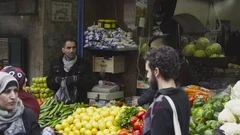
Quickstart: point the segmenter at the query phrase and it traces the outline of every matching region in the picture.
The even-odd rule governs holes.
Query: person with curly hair
[[[147,77],[151,88],[156,91],[155,97],[152,103],[148,109],[144,120],[144,124],[143,135],[187,135],[189,129],[190,109],[190,105],[189,100],[187,95],[182,88],[178,87],[175,81],[179,73],[182,63],[176,50],[169,46],[161,45],[160,47],[151,50],[146,54],[145,59],[145,68],[147,73]],[[174,129],[177,127],[174,123],[174,119],[173,115],[175,111],[176,110],[177,115],[177,119],[179,123],[180,127],[179,126],[180,131],[178,132]],[[173,104],[172,106],[171,102],[169,100],[171,100]],[[174,105],[176,109],[173,108]]]
[[[194,75],[193,74],[188,62],[183,56],[179,55],[181,60],[181,64],[179,73],[175,80],[176,84],[181,87],[193,84],[196,85],[198,85],[198,81]],[[137,105],[141,106],[145,104],[151,104],[153,100],[156,90],[155,90],[150,87],[138,98],[136,98],[132,101],[132,105]],[[168,42],[168,35],[163,35],[165,36],[156,36],[152,37],[150,41],[149,42],[149,48],[154,49],[155,49],[162,45],[168,45],[170,46]]]

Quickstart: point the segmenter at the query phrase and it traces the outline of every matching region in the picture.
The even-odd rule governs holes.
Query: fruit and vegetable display
[[[143,120],[145,116],[146,111],[140,107],[141,108],[133,107],[128,107],[130,108],[126,108],[120,115],[118,120],[117,121],[117,125],[122,128],[121,129],[118,133],[118,135],[141,135],[142,133],[143,124]]]
[[[230,99],[229,95],[225,95],[220,98],[221,97],[209,97],[207,101],[206,101],[202,98],[196,98],[193,102],[191,110],[190,125],[189,130],[189,134],[192,135],[198,134],[209,135],[214,135],[214,130],[219,124],[218,120],[219,114],[224,108],[224,104]]]
[[[219,114],[218,119],[218,120],[221,125],[219,129],[226,135],[239,135],[240,133],[240,82],[238,81],[231,90],[231,93],[230,98],[232,99],[225,103],[224,108]]]
[[[236,69],[240,69],[240,65],[239,64],[229,63],[228,64],[228,68]]]
[[[225,57],[224,53],[220,44],[218,43],[210,43],[210,41],[205,37],[199,37],[197,40],[191,43],[185,45],[182,51],[182,52],[185,56],[194,57],[201,57],[199,58],[207,57],[212,58],[221,57]]]
[[[108,106],[99,107],[91,106],[88,104],[79,103],[71,104],[67,104],[56,102],[53,97],[44,100],[46,101],[41,105],[41,109],[39,119],[39,123],[42,128],[47,127],[51,127],[55,129],[59,134],[66,135],[141,135],[143,128],[143,122],[145,115],[146,111],[142,107],[130,106],[125,106],[124,104],[121,106],[117,106],[114,104],[105,104]],[[195,85],[190,85],[184,88],[184,90],[188,95],[192,106],[189,127],[189,135],[214,135],[218,131],[226,135],[236,135],[240,133],[240,80],[233,87],[229,86],[226,90],[216,93],[217,91],[208,89]]]
[[[205,101],[207,101],[207,99],[214,93],[208,89],[195,85],[190,85],[186,87],[185,86],[184,90],[187,94],[189,98],[191,104],[193,103],[193,99],[194,100],[197,98],[201,98]]]
[[[86,108],[84,107],[88,107],[88,105],[82,103],[78,103],[70,104],[69,105],[62,103],[64,102],[59,103],[54,100],[54,98],[48,98],[40,107],[39,123],[41,127],[54,127],[64,119],[65,119],[74,112],[77,108],[81,107]]]
[[[77,108],[72,114],[68,116],[55,126],[55,129],[60,133],[67,134],[71,134],[96,135],[116,135],[118,130],[120,129],[120,127],[116,125],[119,118],[119,115],[128,107],[124,106],[120,107],[115,106],[107,107],[106,106],[98,108],[96,107],[91,107],[93,106],[86,108]]]
[[[32,80],[32,85],[30,86],[26,86],[25,89],[26,90],[32,94],[35,98],[40,99],[46,99],[53,96],[54,95],[53,91],[48,88],[47,86],[46,77],[33,77]]]

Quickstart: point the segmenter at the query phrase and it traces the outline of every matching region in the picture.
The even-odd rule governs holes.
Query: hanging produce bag
[[[60,102],[69,103],[71,100],[68,90],[66,83],[66,79],[63,79],[61,83],[61,85],[59,89],[56,93],[54,97],[57,102]]]

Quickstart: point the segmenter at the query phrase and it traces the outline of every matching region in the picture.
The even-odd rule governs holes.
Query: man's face
[[[149,61],[146,61],[145,66],[147,74],[148,81],[150,82],[150,87],[154,90],[158,90],[158,85],[157,80],[154,73],[152,71],[149,66]]]
[[[64,44],[66,45],[62,48],[62,52],[63,52],[65,57],[67,60],[71,60],[75,58],[76,54],[76,46],[75,42],[68,41]]]

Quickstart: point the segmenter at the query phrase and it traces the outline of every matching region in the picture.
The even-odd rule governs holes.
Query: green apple
[[[46,83],[46,81],[47,77],[43,77],[43,82]]]
[[[40,93],[45,93],[45,89],[44,88],[40,88]]]
[[[35,98],[40,98],[40,94],[34,94]]]
[[[44,84],[43,82],[43,86],[44,88],[48,88],[46,81]]]
[[[36,82],[36,78],[34,76],[32,79],[33,84],[34,83]]]
[[[43,77],[39,77],[39,83],[43,83]]]

